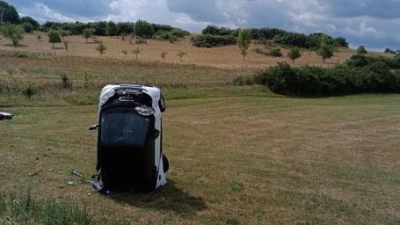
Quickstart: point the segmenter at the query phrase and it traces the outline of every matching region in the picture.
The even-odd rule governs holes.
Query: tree
[[[386,48],[384,51],[384,53],[396,54],[396,51],[389,49],[391,48]]]
[[[14,47],[17,48],[19,41],[23,39],[23,28],[20,26],[15,25],[7,23],[1,27],[1,34],[6,38],[12,41]]]
[[[334,50],[335,49],[334,45],[333,45],[329,43],[329,39],[325,36],[322,36],[320,41],[320,45],[316,52],[318,55],[322,57],[323,61],[323,63],[325,63],[327,58],[328,59],[331,58],[333,56]]]
[[[53,44],[52,48],[54,49],[55,47],[55,43],[61,43],[61,39],[60,34],[59,32],[55,30],[51,30],[48,34],[49,40],[49,42]]]
[[[70,32],[67,30],[61,29],[63,30],[59,30],[59,33],[63,41],[64,40],[65,42],[65,38],[70,35]]]
[[[348,44],[349,44],[345,38],[343,37],[338,37],[334,39],[335,45],[339,47],[343,47],[347,48],[349,47]]]
[[[106,21],[98,21],[100,22],[95,22],[93,27],[94,31],[93,29],[93,35],[101,36],[105,36],[106,35],[106,31],[107,23]]]
[[[19,15],[17,11],[14,6],[11,5],[4,1],[0,0],[0,19],[1,19],[0,23],[8,23],[17,24],[19,21]]]
[[[117,24],[112,21],[109,21],[106,26],[106,34],[109,36],[116,36],[118,33],[118,28]]]
[[[134,29],[135,34],[138,36],[145,38],[149,38],[153,36],[155,32],[153,27],[151,24],[146,21],[142,20],[138,20],[135,24]]]
[[[243,61],[245,61],[245,58],[247,54],[247,51],[250,45],[251,39],[251,30],[249,29],[240,29],[239,32],[237,42],[237,44],[240,49],[241,53],[243,57]]]
[[[183,56],[187,55],[187,53],[185,51],[181,50],[180,50],[177,55],[177,56],[181,57],[180,58],[181,63],[183,60]]]
[[[121,35],[123,33],[127,35],[133,33],[134,23],[130,22],[120,22],[116,25],[118,26],[118,31]]]
[[[101,42],[100,42],[97,47],[96,49],[100,54],[100,58],[104,52],[105,54],[106,46]]]
[[[34,31],[34,27],[31,23],[25,22],[21,24],[22,27],[26,33],[32,33]]]
[[[138,57],[138,56],[141,52],[141,51],[138,46],[133,52],[136,56],[136,61]]]
[[[18,32],[13,33],[11,37],[11,40],[15,48],[16,49],[18,45],[19,41],[23,39],[23,33],[18,31]]]
[[[32,25],[33,26],[33,30],[35,30],[39,29],[40,25],[38,22],[31,17],[27,16],[23,16],[25,17],[21,17],[19,21],[19,22],[23,24],[24,23],[28,23]]]
[[[366,49],[363,45],[361,45],[356,49],[356,53],[359,54],[367,54],[368,53]]]
[[[294,47],[290,49],[288,53],[288,57],[292,60],[292,64],[294,64],[295,60],[296,59],[301,57],[301,53],[299,48],[295,47]]]
[[[92,37],[92,36],[94,32],[94,30],[92,29],[86,28],[88,29],[84,29],[83,31],[83,35],[86,40],[86,43],[88,43],[88,38]]]

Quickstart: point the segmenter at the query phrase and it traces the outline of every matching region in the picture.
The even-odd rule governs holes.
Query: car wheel
[[[169,169],[169,162],[167,157],[163,154],[162,153],[163,166],[164,172],[167,172]]]

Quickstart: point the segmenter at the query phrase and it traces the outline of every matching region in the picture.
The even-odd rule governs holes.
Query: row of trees
[[[83,34],[84,30],[90,29],[93,31],[93,35],[100,36],[122,36],[130,34],[134,34],[141,37],[146,38],[150,38],[154,37],[167,39],[171,36],[177,37],[179,38],[190,34],[190,33],[181,29],[177,28],[167,25],[153,24],[148,22],[144,20],[138,20],[136,23],[132,22],[120,22],[116,23],[112,21],[104,21],[84,23],[79,22],[71,23],[47,22],[42,25],[40,29],[41,31],[46,32],[49,30],[64,30],[68,31],[72,35],[79,35]]]
[[[116,23],[112,21],[104,21],[84,23],[80,22],[69,23],[67,22],[63,23],[57,22],[46,22],[41,25],[35,20],[29,16],[20,17],[15,7],[2,0],[0,0],[0,24],[10,24],[19,25],[25,32],[30,33],[36,30],[44,32],[48,32],[52,30],[56,30],[68,33],[70,35],[80,35],[84,34],[84,31],[90,29],[92,34],[98,36],[123,36],[131,34],[145,38],[155,38],[173,41],[190,34],[189,32],[167,25],[153,24],[143,20],[139,20],[136,22],[122,22]]]
[[[331,58],[333,55],[336,47],[331,41],[328,36],[321,36],[319,41],[318,42],[318,47],[315,49],[317,54],[322,57],[321,58],[325,64],[325,60]],[[253,36],[252,34],[252,30],[250,29],[238,29],[238,33],[237,42],[236,42],[240,50],[242,56],[244,61]],[[293,65],[296,59],[301,57],[301,52],[299,47],[293,46],[289,49],[288,53],[288,57],[292,60]],[[280,49],[279,50],[278,54],[273,54],[273,56],[281,56]]]
[[[256,29],[251,29],[251,39],[266,43],[270,41],[286,46],[292,46],[301,48],[305,48],[315,50],[319,48],[321,43],[320,42],[321,38],[324,37],[327,44],[332,45],[338,47],[348,47],[348,43],[345,38],[342,37],[334,38],[326,34],[320,33],[314,33],[307,35],[299,33],[285,31],[285,30],[274,28],[266,28]],[[236,43],[233,41],[229,41],[236,39],[239,35],[241,29],[231,29],[223,27],[219,27],[211,25],[202,30],[202,35],[193,38],[192,41],[195,46],[202,47],[212,47],[217,46],[230,45]]]

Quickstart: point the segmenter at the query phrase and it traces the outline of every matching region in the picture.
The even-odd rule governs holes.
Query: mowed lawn
[[[240,97],[181,99],[167,100],[168,109],[163,116],[164,150],[170,161],[170,170],[167,174],[168,186],[149,194],[133,193],[115,194],[107,197],[96,193],[86,181],[95,171],[96,149],[96,134],[87,130],[97,119],[97,106],[15,107],[1,109],[13,112],[15,116],[13,120],[0,122],[0,175],[1,181],[0,192],[5,193],[15,192],[26,193],[30,186],[34,200],[54,198],[61,202],[73,202],[79,206],[86,206],[95,217],[105,221],[132,224],[400,224],[400,95],[363,95],[346,97],[311,99],[284,98],[279,96],[263,97]],[[85,176],[85,180],[70,174],[71,169],[79,169]],[[68,185],[69,180],[75,182],[73,186]]]

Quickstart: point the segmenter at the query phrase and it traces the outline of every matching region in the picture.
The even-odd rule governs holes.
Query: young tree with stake
[[[97,47],[96,49],[100,54],[100,58],[104,52],[105,54],[106,46],[101,42],[100,42]]]
[[[241,53],[243,57],[243,61],[245,61],[245,58],[247,54],[247,51],[250,45],[251,39],[251,30],[249,29],[240,29],[239,32],[237,42],[237,44],[240,49]]]
[[[295,47],[294,47],[290,49],[288,53],[288,57],[292,60],[292,64],[294,64],[295,60],[296,59],[301,57],[301,53],[299,48]]]
[[[55,47],[55,43],[61,43],[61,39],[60,34],[59,32],[55,30],[51,30],[48,34],[49,40],[49,42],[53,44],[52,48],[54,49]]]

